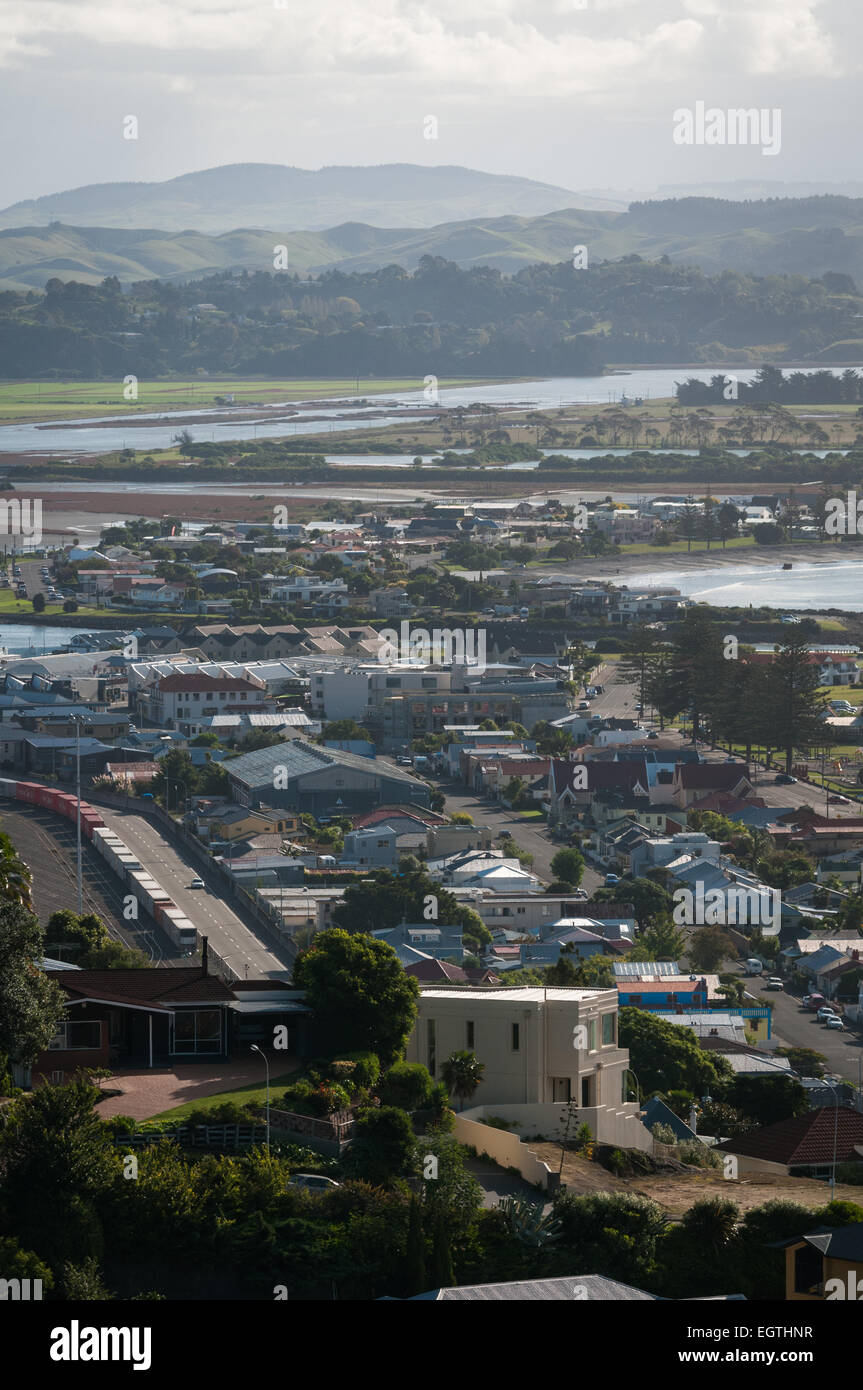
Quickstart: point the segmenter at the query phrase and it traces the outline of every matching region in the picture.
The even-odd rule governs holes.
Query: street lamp
[[[184,807],[190,806],[190,799],[187,782],[183,779],[177,778],[165,778],[169,788],[171,784],[182,786],[184,793]]]
[[[267,1058],[261,1048],[257,1045],[251,1045],[251,1051],[256,1052],[262,1057],[266,1070],[266,1147],[269,1156],[270,1148],[270,1096],[269,1067]]]
[[[81,778],[80,755],[80,731],[83,715],[72,715],[76,730],[76,796],[77,800],[76,811],[76,844],[78,916],[83,916],[83,885],[82,862],[81,811]]]
[[[834,1097],[834,1142],[830,1184],[831,1202],[835,1199],[836,1170],[838,1141],[838,1121],[839,1099],[838,1087],[839,1083],[823,1076],[824,1083],[831,1087]]]

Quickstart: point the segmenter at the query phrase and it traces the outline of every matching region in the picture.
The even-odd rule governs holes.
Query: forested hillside
[[[728,271],[712,277],[695,268],[644,262],[635,256],[578,271],[570,263],[534,265],[510,277],[488,267],[465,269],[440,258],[425,257],[413,273],[395,265],[364,273],[327,272],[311,281],[286,272],[222,274],[184,285],[144,280],[125,293],[116,277],[95,286],[50,279],[44,293],[0,293],[0,377],[110,378],[203,372],[290,376],[485,375],[594,374],[610,363],[816,360],[858,335],[863,300],[842,277],[751,277]]]

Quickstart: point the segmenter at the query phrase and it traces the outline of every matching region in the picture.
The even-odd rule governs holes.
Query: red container
[[[31,803],[37,803],[38,799],[38,793],[42,790],[37,784],[26,782],[18,782],[17,799]]]

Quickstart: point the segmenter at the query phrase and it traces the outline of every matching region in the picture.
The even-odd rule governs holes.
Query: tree
[[[58,984],[36,964],[44,954],[44,936],[38,921],[17,902],[0,902],[0,1056],[25,1065],[32,1063],[38,1054],[46,1049],[63,1015],[66,996]]]
[[[625,879],[614,886],[598,888],[593,895],[595,901],[610,901],[632,904],[639,930],[643,932],[645,928],[658,915],[664,917],[672,908],[672,899],[669,893],[659,884],[647,878],[637,877],[631,880]]]
[[[33,597],[32,602],[32,606],[34,613],[40,613],[44,612],[46,605],[45,595],[39,591]]]
[[[555,879],[561,881],[574,888],[580,884],[584,872],[585,862],[579,850],[573,847],[569,847],[558,851],[551,859],[551,871]]]
[[[80,1077],[62,1086],[42,1085],[5,1109],[5,1124],[0,1130],[0,1163],[4,1176],[0,1197],[3,1221],[8,1229],[13,1219],[16,1236],[55,1268],[62,1260],[101,1254],[102,1240],[99,1199],[109,1188],[117,1168],[111,1133],[100,1121],[92,1109],[100,1091],[88,1081]]]
[[[491,942],[491,934],[472,909],[458,902],[452,894],[420,869],[396,876],[385,870],[379,870],[362,883],[348,885],[342,899],[333,912],[333,925],[354,934],[395,927],[403,921],[416,922],[432,920],[439,925],[462,925],[466,943],[473,950]],[[437,914],[431,919],[425,914],[431,909]]]
[[[464,1100],[472,1098],[482,1081],[485,1064],[479,1061],[474,1052],[468,1050],[454,1051],[441,1065],[441,1078],[449,1093],[459,1099],[459,1110],[463,1109]]]
[[[794,749],[824,742],[824,727],[821,717],[827,700],[818,694],[819,683],[818,664],[812,660],[805,634],[798,627],[793,627],[767,671],[768,704],[773,731],[771,745],[784,751],[786,774],[791,774]]]
[[[17,904],[29,909],[31,905],[31,890],[32,876],[30,868],[18,855],[10,838],[4,833],[0,831],[0,902],[7,902]]]
[[[807,1113],[809,1104],[805,1089],[796,1078],[777,1073],[776,1075],[760,1076],[737,1075],[728,1091],[727,1100],[740,1112],[760,1126],[764,1126]]]
[[[350,718],[345,718],[325,725],[321,736],[324,741],[353,741],[370,742],[370,737],[368,731],[364,729],[354,720]]]
[[[348,1152],[345,1166],[349,1172],[377,1185],[384,1185],[408,1174],[413,1167],[416,1143],[410,1119],[403,1109],[384,1105],[377,1109],[370,1108],[360,1111],[356,1120],[356,1136]]]
[[[716,1094],[722,1090],[731,1072],[726,1062],[714,1054],[703,1051],[691,1029],[680,1027],[641,1009],[625,1007],[619,1010],[619,1046],[629,1050],[632,1067],[639,1079],[645,1095],[679,1089],[684,1089],[697,1095]]]
[[[667,1219],[657,1202],[637,1194],[599,1192],[584,1197],[565,1192],[555,1197],[553,1210],[560,1226],[560,1252],[566,1255],[568,1269],[599,1270],[607,1277],[633,1284],[641,1284],[649,1279],[656,1262],[657,1244],[665,1229]]]
[[[687,954],[690,967],[695,970],[710,973],[717,971],[722,962],[736,954],[732,941],[721,928],[714,926],[704,926],[693,932],[690,939]]]
[[[383,1104],[398,1107],[410,1112],[419,1109],[427,1103],[431,1094],[433,1083],[427,1068],[422,1063],[409,1063],[405,1061],[398,1061],[389,1069],[378,1088],[379,1095]]]
[[[658,961],[663,960],[678,961],[686,953],[686,942],[684,934],[677,929],[668,914],[655,918],[649,927],[641,931],[635,944],[626,959],[648,961]]]
[[[407,1245],[405,1260],[405,1297],[409,1298],[426,1291],[425,1256],[425,1244],[423,1235],[422,1212],[420,1204],[416,1197],[412,1197],[410,1206]]]
[[[69,599],[65,600],[63,606],[63,612],[68,614],[78,612],[78,604],[76,600],[70,597]]]
[[[419,987],[414,977],[405,974],[396,953],[389,944],[362,933],[352,935],[340,929],[329,929],[317,935],[310,950],[301,954],[295,965],[293,975],[295,987],[306,990],[308,1003],[329,1039],[328,1051],[373,1051],[388,1067],[402,1054],[414,1024]]]

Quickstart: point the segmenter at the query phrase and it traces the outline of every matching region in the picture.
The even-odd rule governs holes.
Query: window
[[[205,1053],[217,1053],[221,1051],[221,1012],[217,1009],[181,1010],[175,1015],[173,1052],[198,1054]]]
[[[59,1024],[56,1032],[49,1044],[49,1050],[97,1050],[101,1044],[101,1023],[97,1020],[87,1021],[66,1021]]]
[[[511,1047],[513,1051],[519,1051],[520,1047],[520,1026],[517,1022],[512,1024],[511,1039]]]
[[[587,1024],[588,1032],[588,1052],[596,1051],[597,1047],[597,1019],[590,1019]]]
[[[475,1044],[475,1026],[474,1021],[466,1021],[466,1048],[473,1051]]]
[[[601,1023],[602,1027],[602,1046],[613,1045],[616,1041],[615,1032],[615,1025],[616,1015],[612,1012],[607,1012],[602,1015]]]
[[[436,1074],[436,1021],[433,1019],[427,1019],[427,1069],[433,1078]]]

